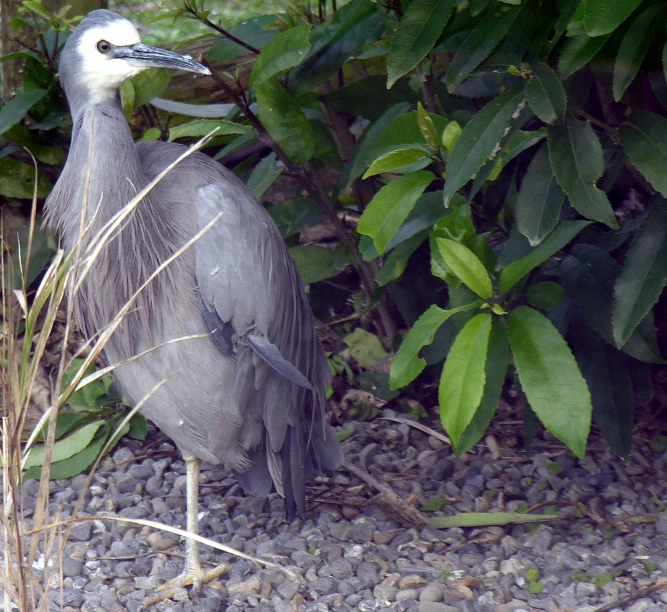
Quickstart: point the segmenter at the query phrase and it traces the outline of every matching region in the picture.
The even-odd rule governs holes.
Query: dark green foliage
[[[441,417],[458,453],[466,451],[484,435],[508,375],[527,395],[525,440],[533,439],[540,421],[578,455],[583,455],[592,419],[619,453],[629,454],[636,398],[650,399],[646,364],[664,362],[657,343],[653,311],[667,281],[667,63],[664,3],[654,0],[615,2],[593,0],[454,3],[447,0],[413,0],[388,6],[368,0],[352,0],[327,16],[323,2],[317,16],[307,4],[296,3],[285,14],[260,16],[229,29],[258,53],[247,80],[221,70],[218,75],[242,113],[203,124],[200,119],[172,129],[171,139],[208,134],[215,122],[221,129],[215,141],[224,156],[259,136],[274,152],[253,171],[239,169],[253,191],[261,197],[283,170],[300,181],[293,197],[269,209],[284,236],[321,315],[374,321],[386,348],[398,349],[388,378],[371,382],[389,393],[411,384],[419,375],[434,383],[442,371],[439,394]],[[38,69],[39,55],[28,53],[31,69],[17,100],[0,111],[0,122],[9,138],[30,149],[42,164],[58,158],[45,132],[63,113],[46,110],[56,91],[51,72]],[[298,244],[297,234],[326,219],[335,225],[337,212],[360,215],[355,232],[336,225],[339,245]],[[215,64],[249,51],[223,36],[214,41],[207,60]],[[157,94],[145,85],[161,81],[150,74],[125,93],[127,110]],[[30,115],[41,128],[28,130],[19,122]],[[339,173],[334,181],[322,181],[325,168]],[[12,161],[26,163],[25,155],[15,150]],[[392,336],[390,332],[413,324],[412,330]]]

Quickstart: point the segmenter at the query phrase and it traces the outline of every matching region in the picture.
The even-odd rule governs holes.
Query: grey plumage
[[[296,269],[272,219],[235,175],[205,155],[197,152],[179,163],[142,201],[96,261],[75,301],[75,316],[86,335],[92,336],[105,327],[140,285],[164,261],[220,213],[220,219],[200,240],[154,279],[103,350],[107,361],[114,364],[172,339],[203,334],[207,336],[168,344],[114,370],[125,394],[136,403],[163,379],[168,380],[146,404],[143,411],[185,452],[212,463],[220,463],[235,469],[243,486],[251,492],[268,493],[272,483],[285,495],[287,514],[304,513],[304,480],[318,470],[333,471],[342,460],[341,450],[325,418],[324,386],[329,382],[329,370]],[[132,38],[129,23],[109,11],[93,11],[82,21],[61,54],[60,74],[73,116],[72,142],[67,163],[46,205],[46,223],[61,234],[64,247],[70,252],[80,239],[82,203],[87,201],[85,220],[92,227],[84,243],[159,173],[185,151],[183,146],[158,142],[134,144],[120,104],[117,86],[127,78],[119,62],[130,72],[159,64],[205,73],[203,66],[175,54],[155,54]],[[121,43],[108,39],[112,49],[99,58],[90,32],[117,34]],[[97,77],[109,66],[114,78]]]

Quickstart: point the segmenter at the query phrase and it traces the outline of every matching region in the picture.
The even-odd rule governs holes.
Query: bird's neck
[[[81,227],[90,224],[92,232],[101,227],[140,192],[148,182],[142,170],[136,148],[119,100],[118,103],[86,105],[80,107],[73,116],[74,124],[70,152],[61,176],[47,202],[47,221],[62,232],[68,250],[76,244]]]

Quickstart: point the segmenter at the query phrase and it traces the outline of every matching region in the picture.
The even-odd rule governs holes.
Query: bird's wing
[[[292,260],[273,221],[243,185],[224,176],[225,182],[212,183],[198,189],[197,208],[199,229],[204,228],[219,215],[219,219],[199,240],[196,247],[196,274],[205,320],[218,347],[237,361],[235,395],[244,419],[240,440],[255,463],[240,479],[249,490],[266,489],[269,471],[279,490],[284,490],[288,512],[303,511],[304,487],[306,477],[315,470],[334,470],[342,459],[341,451],[325,418],[324,388],[330,377],[328,366],[313,324],[311,311],[302,285]]]

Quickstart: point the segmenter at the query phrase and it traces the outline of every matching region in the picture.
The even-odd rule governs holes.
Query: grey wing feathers
[[[196,274],[207,326],[214,331],[214,340],[222,352],[232,351],[237,364],[235,395],[244,418],[241,434],[241,442],[253,464],[249,470],[239,476],[242,485],[249,491],[267,493],[271,479],[285,496],[287,515],[304,514],[305,479],[320,470],[333,471],[342,460],[342,452],[325,418],[324,386],[330,379],[328,366],[312,322],[312,317],[303,288],[285,245],[270,217],[239,182],[226,181],[199,187],[197,201],[198,221],[200,230],[221,213],[219,221],[201,237],[196,247]]]

